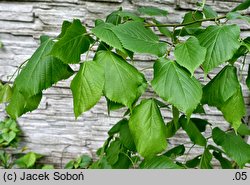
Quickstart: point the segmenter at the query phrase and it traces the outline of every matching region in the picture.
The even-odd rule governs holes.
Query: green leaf
[[[109,147],[108,147],[106,152],[107,154],[106,153],[107,157],[107,161],[108,161],[110,165],[113,165],[118,161],[120,152],[121,150],[121,144],[120,140],[116,140],[112,142],[111,143]]]
[[[144,14],[152,16],[165,16],[169,13],[165,10],[163,10],[155,7],[149,6],[145,7],[147,6],[142,7],[138,8],[138,11],[142,14]]]
[[[177,65],[175,62],[162,58],[161,58],[155,62],[154,67],[154,78],[151,83],[154,90],[161,98],[170,103],[180,110],[189,115],[195,110],[197,106],[200,102],[202,95],[202,88],[200,82],[193,77],[190,77],[190,74]]]
[[[116,50],[116,54],[117,54],[122,57],[122,58],[126,60],[127,56],[128,57],[133,61],[134,53],[133,52],[123,48],[122,51],[121,51],[117,49]]]
[[[106,97],[105,96],[107,103],[108,115],[110,115],[110,112],[114,110],[117,110],[124,107],[124,105],[120,103],[114,102],[110,100]]]
[[[203,10],[203,12],[206,18],[214,18],[218,17],[218,16],[217,12],[212,9],[211,6],[208,5],[204,5]]]
[[[234,64],[234,62],[236,62],[240,57],[244,56],[248,53],[248,49],[244,43],[243,43],[234,54],[233,57],[228,61],[232,64]]]
[[[135,151],[135,147],[136,149],[132,134],[131,133],[129,129],[128,120],[126,119],[125,118],[121,125],[119,133],[120,133],[120,139],[122,144],[127,148],[132,151]]]
[[[244,2],[240,4],[231,11],[238,11],[248,9],[248,8],[250,5],[250,0],[245,0]]]
[[[53,40],[48,39],[43,42],[39,48],[37,49],[21,72],[16,78],[14,83],[17,89],[23,94],[26,99],[37,94],[41,92],[41,91],[50,87],[55,83],[61,80],[69,78],[73,73],[72,69],[67,65],[62,63],[61,61],[54,57],[49,55],[50,52],[54,44]]]
[[[179,120],[177,124],[175,124],[173,120],[169,122],[166,124],[165,130],[166,134],[166,138],[169,138],[175,135],[175,134],[181,126],[179,122]]]
[[[127,120],[128,119],[123,119],[121,120],[114,125],[108,132],[109,136],[113,136],[115,134],[120,132],[121,127],[124,123],[125,122],[126,124]]]
[[[112,169],[128,169],[130,167],[131,163],[130,158],[129,160],[128,156],[123,153],[120,153],[119,156],[118,160],[113,166],[112,164]]]
[[[179,111],[176,107],[172,106],[173,121],[176,129],[177,130],[179,125],[178,121],[179,121],[180,112]]]
[[[104,23],[102,24],[101,24],[91,30],[96,36],[97,37],[102,41],[115,48],[119,49],[121,52],[123,49],[122,45],[118,38],[114,33],[112,30],[113,27],[115,27],[113,24],[109,23]]]
[[[203,47],[207,48],[207,51],[205,61],[203,64],[204,70],[206,74],[221,64],[232,58],[234,54],[240,46],[239,38],[240,36],[240,29],[238,25],[225,25],[221,26],[210,26],[205,29],[205,31],[198,35],[198,39],[200,43]]]
[[[201,157],[199,167],[202,169],[212,169],[211,161],[213,156],[212,155],[207,148],[204,150],[204,152]]]
[[[233,169],[232,164],[229,160],[224,157],[223,157],[221,152],[218,152],[214,151],[213,154],[214,157],[220,162],[222,169]]]
[[[158,27],[159,31],[165,36],[171,38],[172,38],[173,34],[167,27]],[[158,24],[162,24],[162,23],[156,20],[153,20],[153,22],[157,25]]]
[[[215,151],[221,153],[226,154],[223,150],[213,145],[207,145],[206,149],[207,147],[207,149]]]
[[[157,104],[156,103],[153,99],[147,99],[149,100],[144,100],[137,106],[133,109],[129,122],[129,127],[135,143],[138,153],[145,158],[150,158],[166,149],[167,145],[167,143],[165,137],[165,125],[159,109]]]
[[[197,11],[192,11],[194,12],[189,12],[185,14],[183,20],[182,24],[192,23],[193,22],[198,20],[202,20],[203,18],[203,14],[201,12]],[[185,26],[185,28],[189,28],[200,27],[202,23],[203,22],[198,22]]]
[[[217,127],[213,129],[212,133],[212,137],[215,143],[223,148],[228,156],[237,162],[238,165],[242,168],[243,168],[245,164],[250,162],[250,145],[245,142],[241,137],[242,136],[238,136],[233,133],[226,133],[221,130]]]
[[[222,112],[224,117],[232,126],[235,130],[236,132],[242,122],[241,120],[246,113],[246,109],[242,92],[241,88],[239,88],[237,92],[230,98],[225,103],[220,109]]]
[[[72,160],[70,161],[65,165],[64,169],[74,169],[74,162],[76,161]]]
[[[9,102],[12,96],[12,89],[9,84],[4,84],[3,86],[0,82],[0,104],[3,103]]]
[[[172,160],[165,156],[157,156],[153,158],[148,160],[144,160],[140,165],[140,168],[143,169],[181,169],[183,168],[173,162]]]
[[[25,98],[14,86],[13,94],[10,102],[6,108],[6,112],[9,114],[12,119],[16,119],[25,113],[31,111],[36,110],[39,105],[42,97],[42,93],[40,93],[31,97],[27,98]]]
[[[236,12],[230,12],[226,14],[226,18],[229,20],[232,20],[239,19],[247,21],[249,24],[250,22],[250,17],[248,16],[241,15],[240,13]]]
[[[250,135],[250,130],[249,126],[245,124],[241,124],[238,129],[237,132],[242,136]]]
[[[206,54],[206,48],[200,46],[198,39],[194,37],[190,37],[187,41],[183,43],[177,44],[175,48],[174,53],[176,60],[177,63],[182,66],[189,70],[192,75],[193,75],[195,70],[204,62]]]
[[[79,167],[82,169],[88,168],[88,167],[92,162],[92,158],[87,155],[83,155],[79,158],[81,159]]]
[[[34,153],[35,152],[30,152],[26,154],[22,157],[16,160],[15,163],[21,168],[25,168],[23,169],[30,168],[34,168],[35,166],[36,161],[42,157],[42,155]]]
[[[121,18],[118,14],[121,10],[122,12],[122,8],[120,8],[120,10],[115,11],[110,14],[106,17],[106,22],[109,23],[116,25],[120,24],[121,22]]]
[[[147,84],[143,74],[141,73],[134,67],[128,63],[122,58],[114,53],[107,51],[99,51],[96,55],[94,60],[100,63],[103,67],[105,75],[104,91],[104,95],[109,99],[114,102],[122,103],[128,107],[131,108],[133,104],[141,95],[145,91]]]
[[[185,152],[185,146],[183,145],[179,145],[169,150],[165,153],[163,155],[171,158],[175,158],[179,156],[182,156]]]
[[[193,122],[200,132],[205,132],[207,124],[208,125],[213,125],[206,120],[198,118],[191,118],[190,120]]]
[[[62,61],[67,64],[78,63],[80,62],[80,57],[84,52],[88,51],[89,47],[93,40],[87,33],[85,27],[82,25],[80,20],[76,19],[75,19],[72,24],[67,29],[65,33],[62,38],[60,38],[58,42],[55,43],[51,52],[52,55],[58,58]]]
[[[198,35],[204,31],[204,29],[200,27],[196,27],[188,28],[184,27],[181,29],[176,29],[173,34],[174,34],[174,38],[176,42],[180,42],[177,39],[177,37],[182,36],[180,37],[189,36],[193,36],[197,37],[197,35]]]
[[[237,76],[237,70],[235,67],[231,66],[226,66],[203,88],[203,97],[202,102],[207,104],[211,106],[216,106],[222,112],[225,119],[230,123],[231,123],[235,130],[237,130],[241,123],[241,119],[245,114],[245,106],[241,88]]]
[[[12,168],[12,166],[11,155],[2,150],[0,150],[0,164],[1,168],[8,169]]]
[[[250,90],[250,65],[249,63],[247,76],[246,80],[246,84],[249,90]]]
[[[8,143],[6,144],[12,143],[10,142],[16,138],[16,133],[13,131],[9,131],[11,132],[3,133],[2,134],[2,138]]]
[[[187,161],[185,165],[189,168],[193,168],[197,167],[200,163],[201,159],[201,155],[197,156],[196,157],[192,159]]]
[[[199,104],[195,110],[194,109],[193,114],[206,114],[205,110],[204,109],[202,104]]]
[[[133,138],[129,129],[128,120],[124,118],[124,119],[121,120],[112,127],[108,132],[109,136],[113,136],[114,134],[119,133],[121,143],[127,148],[132,151],[136,150],[135,149],[135,145],[133,139]]]
[[[166,53],[167,47],[166,43],[159,42],[159,40],[158,36],[153,33],[150,29],[144,27],[144,23],[138,22],[126,22],[126,23],[118,25],[118,26],[112,28],[113,32],[114,32],[121,42],[124,48],[134,52],[142,53],[146,53],[153,54],[158,56],[162,56]]]
[[[108,162],[105,156],[101,158],[97,161],[93,163],[90,167],[90,169],[111,169],[112,168],[110,164]]]
[[[131,19],[131,20],[140,22],[144,22],[144,18],[142,18],[131,12],[127,11],[120,11],[117,13],[123,20],[127,20],[126,21]]]
[[[15,120],[8,118],[1,122],[0,123],[0,148],[14,147],[16,148],[19,141],[19,137],[20,129],[19,129]]]
[[[203,97],[202,102],[207,104],[211,106],[215,106],[219,108],[231,97],[236,93],[240,85],[238,80],[236,67],[232,66],[225,66],[210,82],[203,87]]]
[[[43,165],[41,169],[45,169],[46,170],[51,169],[55,169],[53,165]]]
[[[100,99],[101,98],[104,85],[104,72],[100,64],[95,61],[85,61],[81,66],[79,71],[72,81],[70,86],[73,94],[74,106],[74,110],[75,116],[76,118],[84,112],[92,108]]]
[[[182,127],[186,132],[193,143],[201,146],[206,146],[207,141],[206,140],[194,123],[190,120],[188,121],[183,115],[180,119],[180,122]]]
[[[242,45],[243,43],[243,47],[244,45],[248,50],[249,53],[250,51],[250,37],[248,37],[244,39]]]
[[[62,38],[65,34],[67,30],[72,24],[71,22],[67,21],[63,21],[62,28],[61,29],[61,33],[56,37],[58,38]]]
[[[110,50],[111,52],[112,48],[112,47],[108,45],[104,42],[100,42],[100,44],[98,46],[96,53],[99,51],[103,50],[106,51]],[[118,51],[119,51],[119,50],[118,49]]]
[[[160,108],[166,108],[170,110],[169,105],[168,105],[165,103],[159,100],[155,99],[156,102]]]
[[[40,38],[40,45],[44,44],[42,43],[45,42],[51,38],[47,35],[41,35]]]

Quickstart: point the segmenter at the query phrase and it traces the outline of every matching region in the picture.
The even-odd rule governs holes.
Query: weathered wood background
[[[81,19],[85,25],[89,28],[93,27],[93,20],[99,18],[103,18],[109,13],[121,7],[127,10],[132,11],[141,6],[155,6],[163,8],[169,12],[168,17],[159,17],[163,22],[174,23],[180,22],[186,10],[194,8],[195,0],[144,0],[74,0],[12,0],[8,1],[0,1],[0,39],[4,45],[4,48],[0,50],[0,80],[4,81],[8,81],[9,75],[13,74],[21,63],[30,57],[35,50],[39,43],[38,39],[40,35],[45,34],[51,36],[56,36],[60,31],[60,27],[63,20],[71,20],[75,18]],[[45,155],[46,157],[43,162],[53,164],[58,168],[62,167],[66,162],[75,157],[82,154],[88,154],[95,157],[95,152],[103,143],[111,126],[121,119],[123,112],[119,111],[112,112],[109,117],[107,113],[105,99],[103,99],[91,110],[85,113],[77,120],[74,118],[71,92],[69,88],[70,79],[55,85],[51,88],[45,91],[39,108],[33,112],[22,116],[18,121],[23,132],[22,136],[22,140],[20,148],[26,146],[31,150]],[[207,2],[216,10],[222,14],[234,7],[241,1],[239,0],[229,1],[207,0]],[[219,125],[225,128],[229,127],[220,113],[215,109],[207,109],[207,115],[202,116],[215,125]],[[141,69],[152,65],[153,57],[142,55],[137,55],[135,65]],[[171,147],[178,143],[186,143],[186,146],[190,147],[189,140],[183,131],[179,131],[176,137],[168,141]],[[249,64],[244,66],[242,83],[245,100],[249,105],[249,93],[245,85],[246,72]],[[250,30],[250,26],[244,22],[237,22],[243,31],[242,37],[249,37]],[[4,119],[6,115],[3,104],[0,108],[0,120]],[[198,148],[195,148],[189,153],[194,156],[202,151]],[[163,111],[164,116],[168,121],[172,115],[167,111]],[[152,78],[152,70],[145,71],[148,79]],[[196,75],[203,80],[202,73],[198,71]],[[152,93],[149,90],[145,95],[149,97]],[[219,69],[210,74],[213,76]],[[250,58],[248,56],[247,64]],[[245,119],[248,120],[248,114]],[[249,106],[247,108],[249,113]]]

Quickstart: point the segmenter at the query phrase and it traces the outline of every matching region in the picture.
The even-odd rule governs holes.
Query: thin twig
[[[174,28],[186,26],[197,23],[202,22],[212,21],[216,21],[221,19],[225,19],[226,17],[226,15],[218,17],[214,18],[210,18],[197,20],[191,22],[178,24],[156,24],[148,23],[144,26],[147,27],[176,27]]]
[[[178,24],[155,24],[149,23],[145,24],[145,27],[181,27],[186,26],[197,23],[202,22],[207,22],[209,21],[216,22],[217,25],[217,21],[223,19],[227,19],[227,16],[225,15],[222,16],[216,17],[215,18],[211,18],[196,20],[191,22]],[[248,13],[242,13],[241,15],[243,16],[248,15],[250,14]]]
[[[134,169],[136,168],[135,163],[133,162],[132,158],[128,157],[130,156],[124,152],[120,152],[123,154],[130,160],[132,164]]]
[[[67,145],[67,147],[66,145],[62,151],[61,156],[61,169],[63,169],[63,162],[64,154],[67,148],[71,146],[72,145]]]
[[[90,47],[86,54],[85,61],[89,60],[88,59],[89,53],[90,51],[96,43],[97,41],[96,39]]]
[[[202,8],[203,9],[206,4],[206,0],[203,0],[202,3],[201,9]]]
[[[154,66],[149,66],[147,67],[146,67],[140,70],[140,71],[149,70],[147,69],[152,69],[153,67]]]
[[[9,80],[8,81],[9,84],[17,72],[19,73],[19,72],[22,67],[29,59],[26,60],[22,63],[21,64],[11,76]]]
[[[187,153],[186,152],[185,164],[187,161],[187,159],[190,152],[195,145],[194,143],[189,149]]]
[[[171,46],[176,46],[171,42],[163,40],[160,40],[160,42],[164,42]]]
[[[247,54],[245,54],[243,58],[242,67],[241,67],[239,80],[242,81],[243,75],[243,70],[245,65],[246,59]]]

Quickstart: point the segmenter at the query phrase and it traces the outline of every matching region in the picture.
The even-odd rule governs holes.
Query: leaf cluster
[[[9,150],[12,148],[16,148],[19,146],[20,136],[21,131],[18,126],[16,121],[10,118],[0,122],[0,168],[2,168],[9,169],[14,167],[12,166],[18,166],[19,168],[30,169],[36,169],[34,168],[43,169],[51,169],[54,167],[51,165],[46,165],[40,164],[39,165],[38,160],[42,158],[43,156],[39,154],[33,152],[29,152],[25,154],[22,154],[26,148],[23,148],[21,152],[12,154]]]
[[[97,153],[100,159],[93,161],[87,156],[83,156],[68,163],[65,168],[192,168],[214,168],[211,162],[214,157],[221,164],[221,168],[228,168],[243,167],[250,162],[250,145],[245,142],[243,137],[249,135],[249,129],[243,121],[246,111],[240,80],[239,71],[235,64],[241,58],[243,66],[250,47],[249,37],[241,38],[240,26],[227,22],[234,19],[240,19],[249,23],[249,17],[240,11],[248,9],[250,4],[247,0],[226,14],[220,17],[210,6],[203,4],[198,4],[197,10],[188,12],[184,15],[183,22],[176,24],[164,24],[159,21],[158,16],[169,16],[167,11],[154,7],[140,7],[137,12],[131,12],[120,9],[109,14],[105,21],[97,19],[95,23],[95,27],[88,31],[79,19],[63,22],[61,32],[56,38],[41,36],[41,44],[31,57],[21,67],[12,87],[8,84],[0,85],[0,102],[7,104],[6,110],[10,117],[15,120],[27,112],[37,109],[41,100],[43,91],[59,81],[67,79],[74,75],[70,86],[73,96],[74,112],[76,118],[96,105],[103,96],[107,101],[108,112],[124,107],[128,108],[123,118],[108,132],[109,136],[104,145]],[[203,153],[190,160],[182,161],[178,160],[178,156],[188,155],[191,149],[185,153],[185,147],[184,143],[168,150],[168,141],[180,130],[185,131],[192,144],[203,149]],[[196,114],[205,114],[204,105],[214,107],[220,110],[225,119],[229,124],[230,129],[226,131],[219,128],[208,120],[197,118]],[[141,70],[134,66],[134,54],[150,54],[156,58],[153,65],[153,80],[147,79]],[[172,109],[173,119],[166,123],[161,110],[165,108]],[[20,166],[29,168],[39,156],[29,154],[27,163],[20,162]],[[141,97],[150,85],[155,93],[155,98],[142,99]],[[196,72],[201,69],[210,82],[205,83],[196,77]],[[218,68],[222,69],[212,79],[208,74]],[[12,141],[13,132],[3,139],[7,142]],[[79,70],[74,72],[70,66],[74,64],[79,66]],[[207,139],[204,133],[209,130],[213,133]],[[250,88],[250,72],[245,82]],[[89,52],[93,52],[95,56],[89,60]],[[159,32],[165,39],[160,39],[155,30]],[[205,27],[203,22],[212,22],[209,26]],[[209,140],[213,140],[215,144],[211,145]],[[93,51],[95,45],[97,49]]]

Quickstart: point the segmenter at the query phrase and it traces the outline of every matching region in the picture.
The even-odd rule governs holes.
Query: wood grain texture
[[[14,73],[18,66],[24,61],[32,55],[38,45],[38,40],[40,35],[45,34],[53,37],[59,34],[61,24],[63,20],[72,20],[75,18],[81,19],[84,24],[89,28],[93,27],[95,18],[103,18],[109,13],[121,7],[132,12],[139,6],[159,6],[169,12],[169,16],[158,18],[162,21],[168,23],[175,23],[180,22],[186,10],[194,8],[192,1],[164,0],[94,0],[90,1],[78,0],[20,0],[18,1],[0,1],[0,40],[4,43],[4,48],[0,50],[0,80],[4,81],[8,81],[10,74]],[[73,112],[73,103],[72,96],[69,86],[71,78],[58,83],[51,88],[45,91],[39,108],[31,113],[24,114],[18,121],[23,133],[22,140],[20,148],[27,146],[30,150],[46,155],[42,162],[53,164],[58,168],[62,168],[67,161],[81,154],[88,154],[95,157],[95,152],[103,143],[107,136],[107,132],[111,126],[121,119],[125,109],[113,112],[108,117],[106,106],[106,102],[104,98],[92,109],[81,116],[76,121]],[[228,125],[225,121],[220,112],[215,109],[206,108],[208,114],[201,117],[208,119],[212,123],[226,129]],[[229,10],[237,4],[236,2],[207,1],[211,6],[221,13]],[[136,55],[135,65],[140,69],[153,65],[154,57],[147,55]],[[191,145],[187,136],[183,131],[179,131],[175,137],[169,140],[170,148],[179,143],[186,143],[189,148]],[[243,68],[243,76],[242,81],[244,97],[247,104],[248,116],[249,114],[249,92],[245,84],[245,80],[249,63],[250,57],[247,57],[247,63]],[[245,32],[241,33],[243,37],[249,36],[250,30],[249,24],[237,21],[237,22]],[[163,110],[162,113],[166,121],[171,120],[171,113],[167,110]],[[190,158],[203,151],[197,147],[190,151]],[[4,105],[0,105],[0,120],[4,119],[6,115],[4,111]],[[148,80],[152,79],[152,69],[144,71]],[[198,70],[195,75],[205,83],[202,72]],[[143,95],[144,98],[152,96],[152,91],[150,90]],[[220,69],[218,68],[211,73],[212,78]],[[239,61],[238,68],[242,67]],[[72,66],[76,70],[79,68]]]

